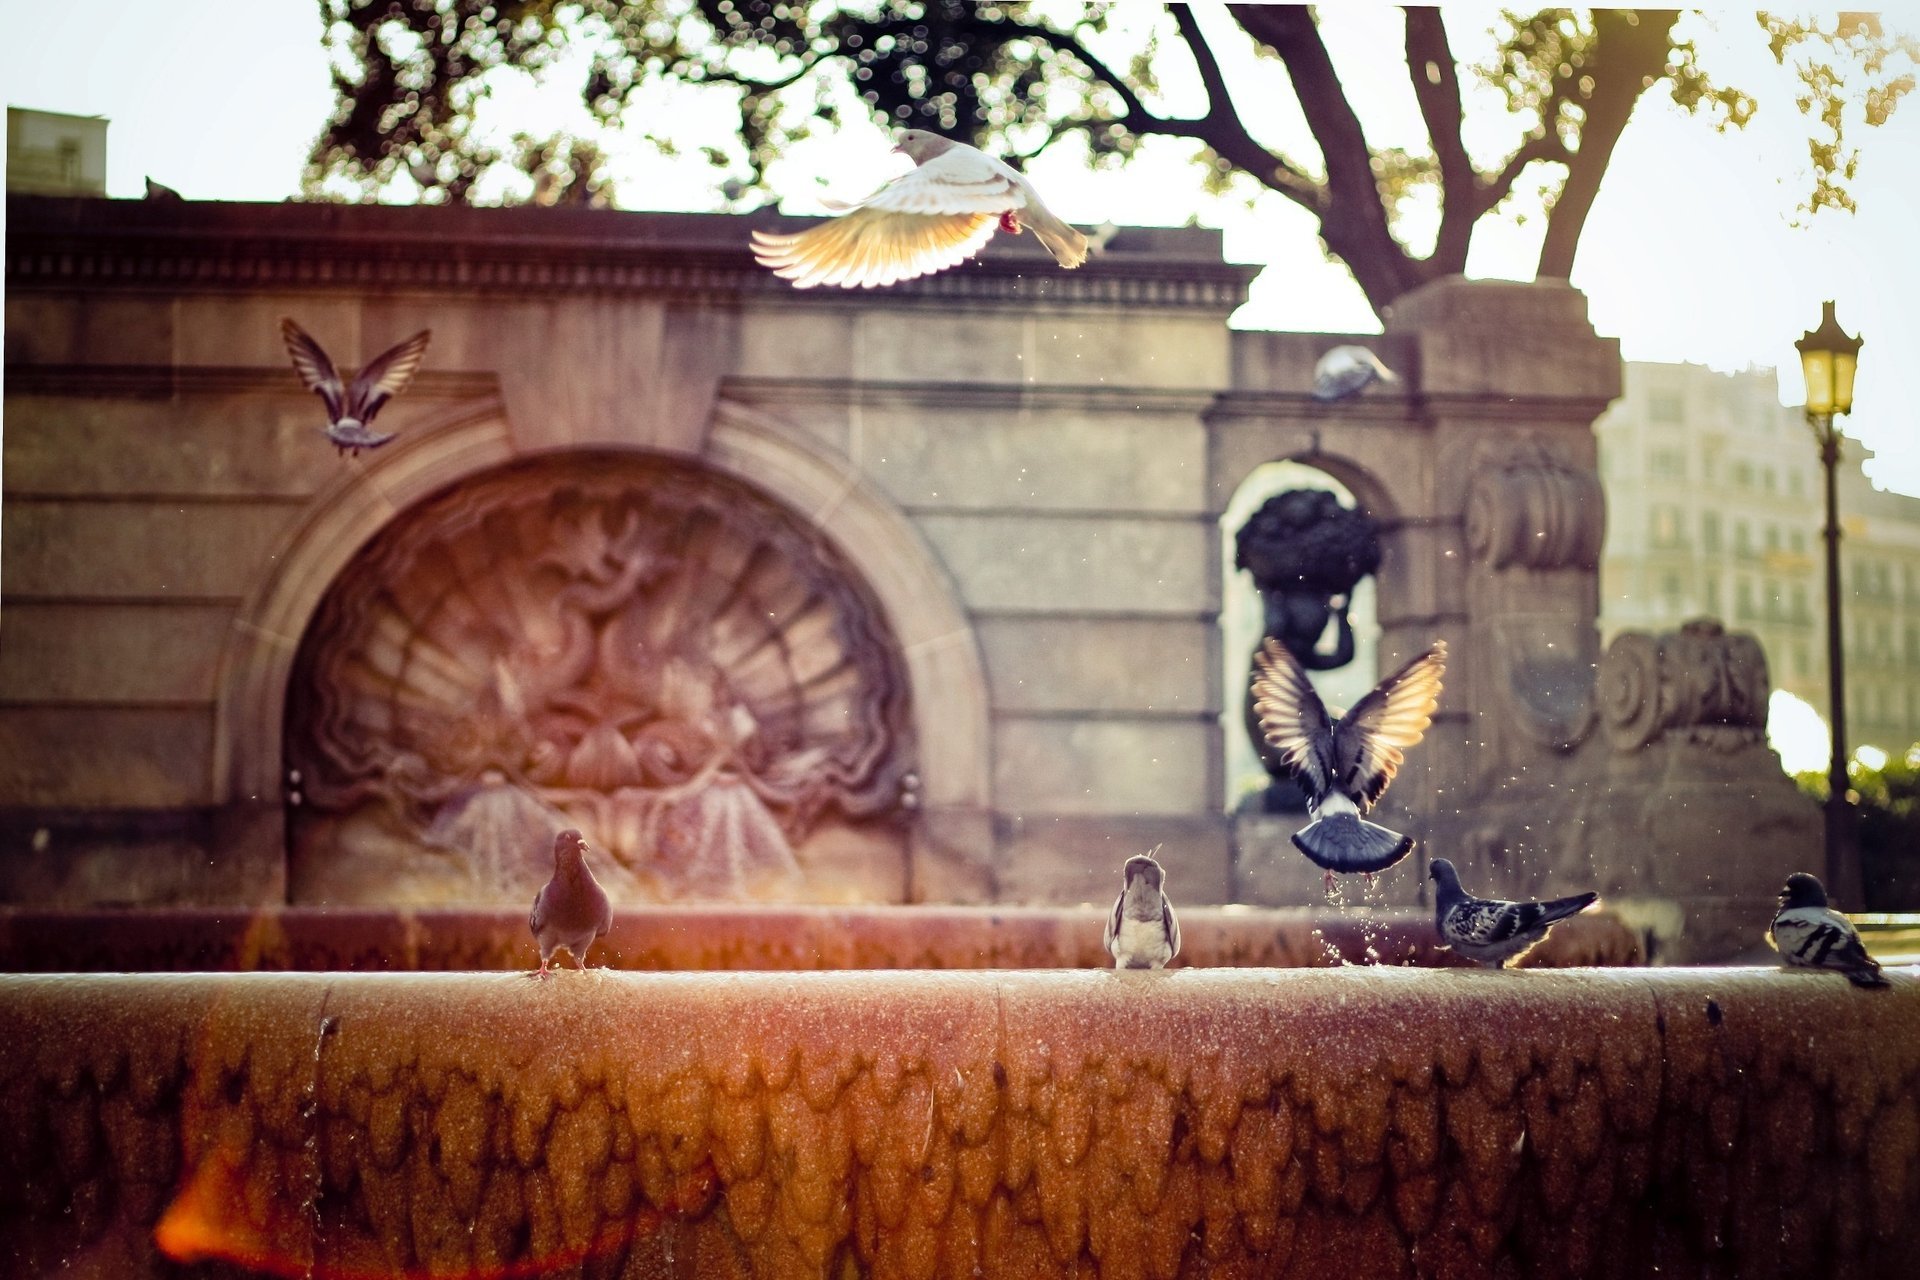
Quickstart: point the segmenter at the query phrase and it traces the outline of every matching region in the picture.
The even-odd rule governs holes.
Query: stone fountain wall
[[[1360,969],[1119,973],[565,974],[545,984],[517,974],[0,977],[0,1186],[0,1274],[17,1275],[787,1277],[794,1276],[1415,1277],[1908,1277],[1920,1242],[1920,980],[1896,972],[1890,992],[1857,993],[1838,976],[1709,969],[1493,973]]]
[[[1260,463],[1296,458],[1338,477],[1385,527],[1378,595],[1384,666],[1444,637],[1454,653],[1438,721],[1388,794],[1386,819],[1424,836],[1423,852],[1384,879],[1380,902],[1419,904],[1428,854],[1452,856],[1472,886],[1510,894],[1595,889],[1647,900],[1648,920],[1714,918],[1693,954],[1726,953],[1753,936],[1784,873],[1815,862],[1813,810],[1787,794],[1746,713],[1703,696],[1698,723],[1675,719],[1657,692],[1648,733],[1628,733],[1627,683],[1596,681],[1596,559],[1604,518],[1590,422],[1619,390],[1618,356],[1567,285],[1440,280],[1400,302],[1375,347],[1406,379],[1329,410],[1306,397],[1314,357],[1347,335],[1231,333],[1251,272],[1222,262],[1214,233],[1125,229],[1081,272],[1057,273],[1023,237],[961,269],[879,293],[796,292],[750,263],[745,220],[585,211],[239,206],[15,198],[9,202],[0,706],[0,902],[71,905],[521,902],[551,828],[578,823],[607,851],[620,901],[1033,902],[1104,901],[1123,857],[1160,844],[1178,902],[1314,902],[1319,875],[1287,847],[1285,823],[1228,815],[1221,749],[1241,696],[1221,678],[1219,515]],[[346,365],[421,327],[435,331],[423,373],[382,418],[399,442],[355,460],[334,457],[278,343],[278,317],[293,315]]]

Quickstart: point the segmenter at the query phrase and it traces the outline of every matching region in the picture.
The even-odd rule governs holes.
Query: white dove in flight
[[[998,227],[1014,234],[1029,228],[1064,268],[1079,267],[1089,255],[1086,236],[1048,211],[1028,179],[1005,163],[973,147],[920,129],[902,132],[896,149],[913,159],[917,166],[831,221],[795,234],[753,233],[755,259],[800,288],[830,285],[867,288],[892,284],[954,266],[979,252]]]

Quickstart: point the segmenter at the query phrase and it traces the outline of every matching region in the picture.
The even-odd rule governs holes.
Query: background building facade
[[[1758,637],[1767,656],[1773,686],[1805,699],[1825,716],[1827,701],[1822,469],[1801,409],[1780,405],[1772,371],[1720,374],[1698,366],[1632,362],[1625,364],[1623,395],[1595,422],[1609,519],[1601,577],[1603,633],[1609,638],[1625,629],[1671,627],[1705,614]],[[1843,630],[1851,746],[1871,745],[1896,755],[1920,739],[1920,500],[1874,488],[1860,466],[1872,454],[1848,440],[1839,477],[1843,575]]]

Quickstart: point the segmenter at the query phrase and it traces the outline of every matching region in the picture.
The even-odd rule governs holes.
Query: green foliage
[[[1916,743],[1900,756],[1890,756],[1883,767],[1875,769],[1855,758],[1848,765],[1849,792],[1857,807],[1859,842],[1869,910],[1920,911],[1920,743]],[[1793,777],[1797,786],[1809,796],[1823,803],[1830,791],[1825,770],[1798,773]]]

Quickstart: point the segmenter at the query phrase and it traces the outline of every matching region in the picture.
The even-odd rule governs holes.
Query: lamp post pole
[[[1848,798],[1849,788],[1841,593],[1840,527],[1837,510],[1837,468],[1841,453],[1833,413],[1810,415],[1819,440],[1825,487],[1826,610],[1831,736],[1829,792],[1824,808],[1826,882],[1833,897],[1854,910],[1861,909],[1861,888],[1855,851],[1855,814]]]
[[[1831,740],[1829,792],[1824,809],[1826,881],[1831,897],[1857,911],[1863,908],[1863,879],[1859,861],[1855,810],[1848,798],[1848,748],[1841,610],[1841,530],[1837,509],[1837,471],[1841,453],[1836,417],[1850,412],[1861,338],[1850,336],[1838,325],[1832,300],[1823,304],[1822,324],[1796,343],[1806,381],[1806,418],[1819,446],[1825,485],[1826,597]]]

